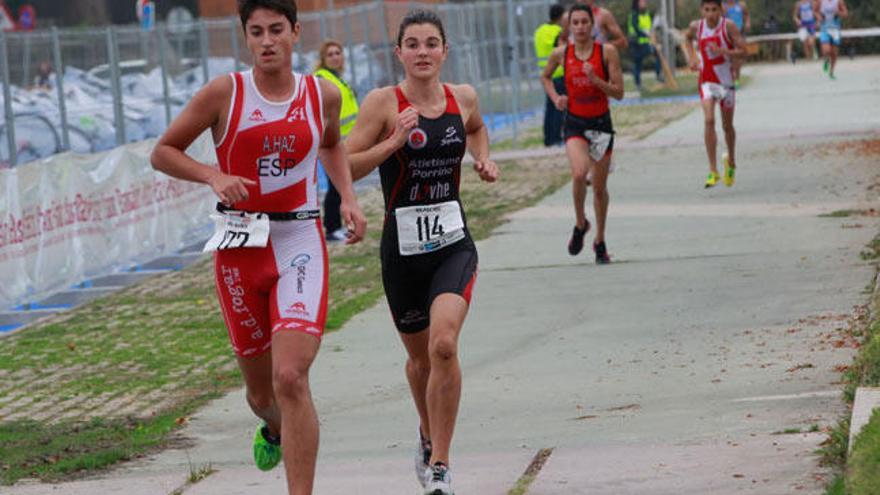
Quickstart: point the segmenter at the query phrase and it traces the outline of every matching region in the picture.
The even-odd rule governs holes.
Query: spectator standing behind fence
[[[349,134],[355,124],[359,110],[356,93],[346,82],[342,77],[345,62],[343,45],[337,40],[326,40],[321,46],[319,52],[320,57],[314,72],[315,76],[326,80],[334,84],[340,91],[342,98],[342,103],[340,115],[340,131],[343,139]],[[344,241],[347,237],[347,229],[342,227],[340,212],[341,198],[339,193],[332,182],[328,181],[328,189],[323,201],[324,211],[323,221],[325,229],[325,235],[328,241]]]
[[[641,78],[641,72],[643,63],[649,56],[653,55],[655,59],[655,73],[658,81],[662,81],[661,65],[654,47],[652,26],[653,22],[652,16],[648,10],[648,0],[633,0],[632,10],[627,24],[630,52],[633,59],[633,73],[635,83],[640,92],[642,91]]]
[[[549,14],[549,22],[545,23],[538,27],[534,34],[534,45],[537,58],[537,65],[542,72],[547,63],[549,56],[555,47],[559,44],[564,27],[565,17],[565,7],[560,4],[555,4],[550,7]],[[563,144],[562,133],[563,112],[557,109],[553,101],[547,96],[545,100],[545,108],[543,132],[545,147]],[[552,75],[553,84],[559,94],[565,94],[564,72],[561,66]]]
[[[38,67],[36,76],[34,80],[34,85],[36,89],[47,90],[51,90],[52,88],[51,77],[54,72],[52,65],[46,61],[42,61]]]

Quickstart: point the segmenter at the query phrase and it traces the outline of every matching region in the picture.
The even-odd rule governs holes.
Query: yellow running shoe
[[[722,160],[724,168],[724,174],[723,181],[726,187],[730,187],[734,185],[735,181],[735,167],[731,167],[728,153],[724,153],[722,156]]]
[[[709,188],[714,187],[718,182],[720,178],[718,174],[715,172],[709,172],[704,187],[708,189]]]

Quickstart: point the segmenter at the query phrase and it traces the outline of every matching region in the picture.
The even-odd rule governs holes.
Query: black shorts
[[[477,273],[478,257],[476,247],[469,236],[454,244],[435,252],[410,256],[401,256],[394,241],[383,242],[381,250],[382,275],[385,292],[396,327],[401,333],[416,333],[428,328],[430,321],[430,307],[436,297],[445,293],[460,294],[469,304]]]
[[[585,131],[598,131],[613,135],[606,153],[610,153],[613,149],[613,136],[614,132],[610,112],[608,112],[598,117],[586,118],[579,117],[566,112],[563,130],[564,141],[574,138],[585,139]]]

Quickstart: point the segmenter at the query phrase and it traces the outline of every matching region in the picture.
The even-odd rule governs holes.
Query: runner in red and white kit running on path
[[[702,0],[701,7],[702,19],[692,21],[686,34],[685,52],[691,69],[699,72],[699,92],[704,115],[704,140],[709,162],[709,171],[704,188],[712,188],[721,179],[717,166],[717,137],[715,129],[715,103],[719,102],[727,150],[722,156],[724,171],[723,181],[728,188],[734,184],[736,167],[735,152],[736,135],[733,123],[735,104],[735,92],[733,68],[734,58],[745,56],[746,50],[745,41],[734,23],[722,16],[721,0]],[[699,46],[699,56],[694,49],[694,42]]]
[[[597,228],[593,246],[597,263],[604,264],[611,262],[605,242],[605,228],[610,197],[606,188],[614,143],[614,134],[609,107],[609,96],[620,100],[623,96],[623,78],[618,53],[613,45],[596,42],[591,35],[594,24],[593,8],[579,4],[573,6],[569,14],[569,25],[575,42],[555,49],[551,54],[541,77],[546,92],[559,109],[567,112],[563,129],[573,182],[573,198],[576,221],[568,247],[569,254],[576,255],[582,250],[584,237],[591,225],[586,218],[584,203],[586,199],[588,177],[593,189]],[[558,95],[550,79],[552,72],[560,65],[564,66],[567,95]]]
[[[350,244],[363,238],[366,222],[356,200],[339,130],[340,94],[332,83],[292,72],[291,55],[300,31],[294,0],[245,0],[238,2],[247,44],[255,62],[254,70],[219,77],[199,91],[157,144],[152,156],[153,167],[172,176],[210,185],[219,199],[215,234],[205,249],[215,251],[216,286],[232,346],[244,378],[250,409],[265,422],[254,435],[254,455],[258,468],[266,470],[276,466],[283,455],[289,494],[311,495],[318,444],[318,423],[309,388],[309,369],[317,353],[325,325],[327,309],[327,254],[318,214],[316,162],[319,156],[342,198],[341,214],[351,233]],[[218,168],[195,161],[184,153],[191,143],[210,128],[217,147]]]

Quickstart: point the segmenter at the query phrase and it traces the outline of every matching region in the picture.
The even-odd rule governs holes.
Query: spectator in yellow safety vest
[[[661,66],[653,42],[653,20],[648,8],[648,0],[633,0],[633,8],[627,24],[630,52],[633,59],[633,74],[635,83],[638,89],[642,91],[641,78],[641,73],[644,61],[653,54],[655,61],[655,73],[658,81],[662,81]]]
[[[550,7],[549,16],[549,22],[538,27],[534,34],[534,44],[538,67],[541,72],[547,64],[548,58],[555,47],[559,44],[563,28],[565,8],[562,4],[555,4]],[[562,132],[563,114],[547,96],[545,105],[544,126],[544,146],[551,146],[563,144]],[[551,75],[554,86],[559,94],[565,94],[564,73],[561,66]]]
[[[344,70],[344,50],[342,44],[335,40],[326,40],[321,46],[319,52],[320,57],[314,72],[315,76],[327,80],[335,85],[340,90],[342,101],[340,116],[340,134],[344,139],[351,131],[358,116],[359,109],[356,93],[342,78]],[[347,229],[343,228],[340,216],[341,197],[331,181],[328,181],[328,189],[324,199],[324,214],[323,221],[326,239],[331,242],[344,241],[347,237]]]

